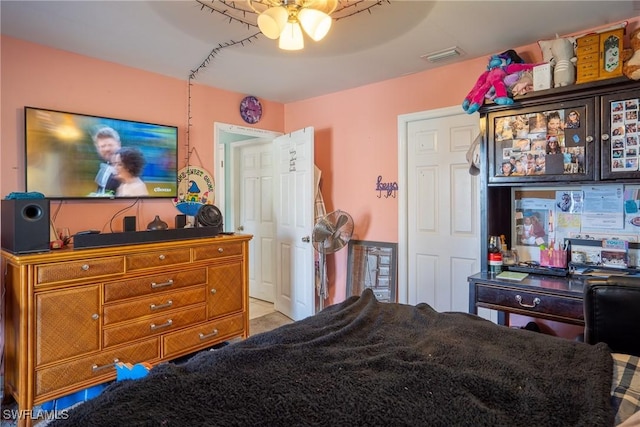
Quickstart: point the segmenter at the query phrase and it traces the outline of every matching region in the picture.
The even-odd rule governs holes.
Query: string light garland
[[[220,52],[225,49],[245,45],[257,41],[262,34],[257,24],[258,13],[250,8],[247,1],[213,0],[208,1],[200,0],[195,0],[200,6],[201,11],[220,14],[228,19],[228,23],[235,23],[247,26],[248,31],[256,31],[240,40],[230,40],[219,44],[211,50],[204,60],[194,69],[190,71],[188,78],[188,116],[186,136],[186,152],[185,159],[186,167],[190,166],[190,158],[192,153],[190,141],[190,136],[192,123],[191,106],[191,90],[192,82],[202,70],[206,68]],[[332,20],[337,21],[365,12],[372,13],[371,9],[384,4],[391,4],[391,0],[381,0],[373,2],[369,0],[355,0],[351,1],[339,0],[337,8],[331,13]],[[265,5],[269,4],[265,0]]]

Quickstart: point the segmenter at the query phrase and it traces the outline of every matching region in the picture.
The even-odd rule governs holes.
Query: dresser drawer
[[[596,43],[595,44],[587,45],[580,47],[579,46],[576,50],[576,57],[580,59],[581,59],[586,56],[595,56],[596,61],[599,57],[599,45],[600,44]]]
[[[134,254],[126,256],[126,265],[128,271],[132,271],[151,268],[168,266],[190,262],[190,251],[187,247],[186,249],[178,249],[159,251],[155,251],[147,253]]]
[[[107,258],[89,259],[77,261],[62,262],[53,264],[35,265],[36,284],[46,284],[60,282],[76,281],[120,274],[124,273],[124,257],[109,257]]]
[[[206,290],[204,284],[196,287],[174,292],[159,294],[128,302],[122,302],[104,306],[103,309],[103,324],[107,325],[133,319],[144,316],[160,314],[169,310],[181,308],[198,303],[204,303],[206,299]]]
[[[241,255],[243,246],[242,243],[221,243],[219,244],[214,244],[203,246],[194,247],[194,259],[195,261],[219,258],[237,255]]]
[[[598,46],[600,41],[600,34],[596,33],[592,34],[590,34],[579,38],[576,40],[577,50],[583,47],[587,46],[594,45]]]
[[[95,384],[106,381],[110,378],[115,378],[115,359],[121,362],[133,364],[143,362],[153,362],[160,359],[158,338],[154,338],[142,342],[103,352],[37,371],[35,377],[35,388],[36,396],[51,392],[64,387],[87,381],[96,380]]]
[[[205,283],[207,275],[205,268],[182,271],[175,271],[162,274],[155,274],[128,280],[110,282],[105,284],[104,289],[104,301],[105,303],[138,296],[150,295],[167,291]]]
[[[242,334],[244,327],[244,314],[239,314],[234,316],[201,324],[179,332],[168,334],[163,337],[163,357],[168,358],[172,358],[189,352],[194,349],[210,346],[230,337]]]
[[[206,311],[204,303],[191,308],[179,311],[176,310],[142,320],[113,327],[104,329],[103,334],[104,339],[103,342],[105,347],[116,345],[141,338],[153,336],[196,323],[205,321],[206,315]]]
[[[483,285],[478,285],[476,290],[477,294],[476,299],[478,305],[498,310],[502,307],[509,311],[527,315],[537,316],[544,315],[544,317],[561,321],[571,319],[580,323],[584,320],[583,307],[583,302],[581,298],[575,298],[546,294],[539,292],[529,292],[516,289],[508,289],[497,286]],[[562,313],[561,317],[558,313]]]

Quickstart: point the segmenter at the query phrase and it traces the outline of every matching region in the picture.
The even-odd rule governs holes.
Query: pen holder
[[[540,249],[540,265],[545,267],[566,268],[567,266],[567,251],[563,250],[558,250]]]

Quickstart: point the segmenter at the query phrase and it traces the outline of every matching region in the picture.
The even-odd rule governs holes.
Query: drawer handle
[[[164,254],[160,254],[162,255],[159,255],[159,260],[165,260],[166,258]]]
[[[88,271],[90,267],[88,264],[85,264],[81,266],[81,269],[84,271]]]
[[[215,329],[209,334],[207,334],[199,333],[199,336],[200,340],[205,340],[217,336],[219,332],[217,329]]]
[[[115,358],[113,362],[114,363],[111,363],[100,366],[96,364],[92,365],[92,370],[93,372],[97,372],[102,370],[107,369],[111,367],[115,367],[116,364],[119,363],[119,359]]]
[[[173,285],[173,283],[174,283],[172,279],[169,279],[168,281],[161,283],[152,282],[151,285],[152,289],[159,288]]]
[[[224,251],[225,250],[221,247],[219,247],[218,250],[219,253],[223,253]]]
[[[165,322],[165,323],[158,325],[152,323],[149,328],[153,331],[158,329],[165,328],[171,326],[173,322],[172,321],[171,319],[170,319]]]
[[[528,304],[522,303],[522,299],[521,295],[516,295],[516,297],[515,297],[520,306],[527,308],[534,308],[540,304],[541,302],[540,298],[539,297],[535,297],[533,300],[533,304]]]
[[[152,311],[161,309],[168,308],[172,306],[172,300],[170,300],[165,303],[156,305],[157,304],[150,304],[150,310],[152,310]]]
[[[217,291],[215,288],[212,288],[210,291],[211,294],[214,295],[218,292]]]

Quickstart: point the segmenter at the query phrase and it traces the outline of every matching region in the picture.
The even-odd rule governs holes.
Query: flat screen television
[[[25,179],[27,192],[40,192],[48,198],[59,199],[110,198],[175,198],[177,194],[177,171],[178,127],[29,107],[25,107]]]

